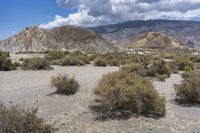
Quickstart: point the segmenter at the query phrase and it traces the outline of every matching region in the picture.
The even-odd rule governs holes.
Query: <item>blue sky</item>
[[[131,20],[140,20],[159,19],[182,20],[193,20],[200,21],[200,0],[0,0],[0,39],[4,39],[15,34],[15,33],[20,31],[27,26],[31,26],[35,25],[41,28],[51,29],[52,28],[63,25],[75,25],[84,27],[88,27],[104,25],[119,23]]]
[[[55,0],[0,0],[0,39],[4,39],[10,36],[15,32],[19,32],[21,30],[25,27],[35,25],[39,25],[43,23],[47,23],[52,20],[56,14],[58,14],[62,16],[66,16],[66,18],[69,13],[73,13],[76,9],[66,9],[62,7],[58,6],[58,5]]]

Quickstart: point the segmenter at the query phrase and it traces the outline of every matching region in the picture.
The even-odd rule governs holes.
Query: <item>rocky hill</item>
[[[143,34],[129,43],[130,44],[125,45],[125,47],[132,48],[157,48],[164,49],[177,48],[181,48],[181,45],[180,44],[175,38],[171,37],[168,36],[163,33],[155,32],[150,32]]]
[[[54,33],[50,31],[45,29],[41,29],[37,27],[33,26],[34,27],[28,27],[26,28],[18,34],[14,35],[14,36],[2,41],[0,41],[0,48],[6,51],[17,51],[15,52],[24,51],[44,51],[50,49],[59,49],[63,47],[62,45],[58,43],[54,36]]]
[[[195,48],[200,48],[200,22],[198,21],[185,21],[165,20],[149,20],[145,21],[130,21],[123,23],[112,25],[89,28],[99,34],[103,37],[110,40],[116,44],[121,45],[129,43],[133,39],[135,39],[142,34],[149,32],[161,32],[169,36],[174,36],[177,40],[183,44],[188,47]]]
[[[103,53],[116,51],[117,47],[107,41],[92,31],[85,29],[73,26],[64,26],[56,28],[51,30],[43,29],[34,26],[32,27],[28,27],[19,33],[5,40],[0,41],[0,49],[5,51],[20,52],[31,52],[29,51],[38,52],[42,52],[48,50],[54,50],[52,49],[61,50],[65,49],[68,50],[78,50],[86,52],[94,52],[94,51]]]
[[[90,52],[94,51],[101,52],[112,52],[117,50],[117,46],[116,48],[114,45],[92,31],[77,27],[73,26],[61,26],[63,27],[59,27],[52,29],[52,31],[55,35],[55,37],[58,41],[63,43],[66,48],[67,49],[71,50],[76,49],[82,51]]]

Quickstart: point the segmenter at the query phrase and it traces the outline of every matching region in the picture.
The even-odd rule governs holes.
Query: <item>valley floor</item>
[[[19,70],[8,72],[0,72],[0,96],[1,100],[8,105],[19,104],[25,107],[38,107],[38,115],[44,118],[49,123],[55,123],[55,127],[59,129],[57,132],[62,133],[131,133],[176,133],[188,133],[192,132],[196,133],[200,132],[200,107],[185,107],[178,105],[174,102],[174,94],[173,85],[180,83],[182,79],[180,75],[174,74],[164,82],[153,81],[153,83],[158,92],[166,97],[167,103],[167,112],[164,118],[157,119],[141,117],[131,117],[125,120],[121,119],[113,119],[103,120],[97,119],[97,114],[89,108],[94,102],[95,97],[92,92],[92,90],[101,78],[103,74],[118,70],[118,67],[95,67],[88,65],[90,66],[76,67],[64,67],[54,66],[54,70],[50,71],[27,71]],[[81,86],[78,92],[74,95],[70,96],[48,95],[56,90],[50,86],[50,78],[58,73],[74,75],[76,80],[78,80]]]

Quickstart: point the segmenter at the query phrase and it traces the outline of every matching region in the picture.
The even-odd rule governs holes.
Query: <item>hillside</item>
[[[200,22],[198,21],[185,21],[165,20],[149,20],[145,21],[130,21],[123,23],[112,25],[89,28],[99,34],[105,38],[108,39],[116,44],[121,45],[129,43],[133,39],[135,39],[142,34],[149,32],[161,32],[169,36],[173,36],[181,43],[188,47],[195,48],[200,48]]]
[[[19,33],[15,35],[14,36],[2,41],[0,41],[0,48],[6,51],[17,51],[15,52],[24,51],[37,51],[39,52],[44,51],[50,49],[60,49],[64,46],[61,44],[55,39],[54,34],[54,33],[50,31],[45,29],[41,29],[35,26],[32,27],[28,27]]]
[[[65,48],[71,50],[76,49],[82,51],[91,52],[95,51],[100,52],[112,52],[117,50],[117,47],[116,47],[111,43],[107,41],[95,33],[95,32],[81,28],[73,26],[61,26],[63,27],[59,27],[52,29],[52,31],[55,35],[55,38],[60,42],[65,43],[63,44],[67,47]]]
[[[118,49],[111,43],[110,43],[95,33],[86,29],[81,28],[72,26],[64,26],[56,28],[52,30],[42,29],[35,26],[31,27],[28,27],[19,33],[5,40],[0,41],[0,49],[5,51],[20,52],[28,52],[32,51],[35,52],[41,52],[54,49],[59,50],[65,49],[68,50],[79,50],[85,52],[94,52],[94,51],[103,53],[116,51]]]
[[[156,32],[150,32],[143,34],[129,43],[130,44],[125,45],[125,47],[132,48],[159,48],[163,49],[174,48],[179,48],[181,47],[180,43],[175,39],[176,38],[170,37],[162,33]]]

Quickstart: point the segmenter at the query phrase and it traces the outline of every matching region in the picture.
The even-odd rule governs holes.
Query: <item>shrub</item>
[[[194,71],[192,72],[188,72],[184,74],[183,75],[184,80],[180,85],[176,85],[175,88],[176,96],[178,101],[182,103],[189,103],[196,104],[200,104],[200,71]]]
[[[52,86],[57,88],[56,93],[61,94],[68,95],[75,94],[78,89],[80,85],[79,84],[74,78],[74,77],[71,78],[67,75],[59,75],[61,74],[57,75],[56,77],[52,77],[51,82]]]
[[[142,77],[134,73],[127,73],[123,71],[119,71],[119,72],[110,73],[108,74],[103,76],[103,78],[98,85],[94,90],[94,93],[100,96],[102,106],[112,111],[119,110],[127,110],[132,111],[135,113],[147,115],[151,115],[156,117],[159,116],[164,116],[165,114],[165,98],[159,96],[155,89],[154,90],[153,85]]]
[[[64,58],[65,57],[66,57],[67,52],[62,51],[58,51],[54,50],[53,51],[49,51],[47,55],[46,54],[45,58],[50,61]]]
[[[107,66],[107,63],[105,59],[99,58],[97,60],[96,58],[94,62],[95,66]]]
[[[184,69],[184,71],[188,72],[193,70],[194,69],[190,66],[185,66]]]
[[[113,59],[109,62],[110,66],[119,66],[121,64],[115,59]]]
[[[157,74],[156,77],[159,81],[165,82],[166,77],[163,75]]]
[[[50,64],[47,59],[43,58],[35,57],[36,58],[25,59],[23,60],[22,67],[24,70],[48,70],[52,69],[50,66]]]
[[[80,52],[81,51],[74,51],[76,52],[69,53],[68,56],[71,60],[72,59],[78,60],[84,63],[85,64],[90,64],[90,57],[89,56],[85,54]]]
[[[10,54],[6,52],[0,51],[0,71],[6,71],[15,70],[16,68],[14,64],[12,62],[10,58]]]
[[[154,61],[152,65],[150,65],[150,67],[148,71],[148,75],[151,76],[155,76],[156,74],[163,75],[167,75],[169,77],[171,73],[171,68],[169,64],[166,64],[168,63],[162,60],[157,60],[159,61]]]
[[[52,133],[54,130],[51,125],[49,125],[45,124],[43,119],[38,118],[36,114],[38,109],[24,110],[16,106],[11,107],[7,108],[7,107],[1,104],[0,105],[0,132],[3,133]]]
[[[193,58],[192,56],[192,61],[198,63],[200,62],[200,56],[194,56]]]
[[[122,66],[121,70],[124,71],[126,71],[128,73],[136,73],[142,76],[147,76],[147,71],[144,67],[144,65],[137,63],[133,63],[131,64]]]
[[[185,70],[183,69],[187,66],[192,68],[193,70],[194,66],[194,65],[190,59],[189,56],[180,56],[176,58],[173,62],[173,64],[175,64],[177,66],[178,70]]]
[[[63,66],[83,66],[84,64],[84,62],[78,59],[72,58],[67,58],[69,57],[65,58],[64,58],[60,60],[60,65]]]

